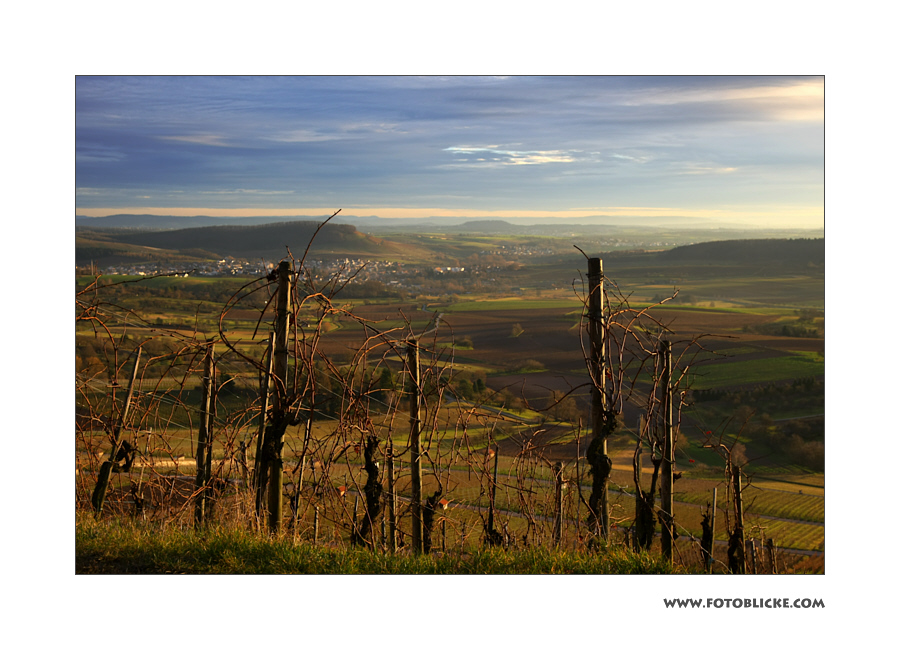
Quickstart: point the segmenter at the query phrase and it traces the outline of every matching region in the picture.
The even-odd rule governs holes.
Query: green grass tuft
[[[660,556],[644,553],[635,553],[620,547],[605,548],[593,553],[548,550],[542,548],[512,551],[490,549],[416,557],[405,553],[394,555],[357,548],[338,548],[314,545],[289,539],[275,539],[244,529],[224,527],[214,527],[199,531],[193,529],[142,523],[127,519],[113,519],[98,522],[86,515],[76,518],[76,574],[339,574],[362,575],[389,574],[478,575],[519,574],[659,574],[686,573],[685,569],[666,563]]]

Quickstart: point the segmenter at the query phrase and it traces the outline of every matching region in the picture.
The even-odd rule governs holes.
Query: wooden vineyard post
[[[153,430],[151,427],[147,434],[147,438],[145,444],[145,448],[139,476],[138,485],[134,492],[136,504],[137,507],[140,511],[142,518],[146,517],[143,508],[143,489],[142,491],[144,472],[144,468],[147,463],[147,461],[150,457],[151,441],[153,434]]]
[[[745,549],[744,529],[742,495],[742,484],[740,467],[736,466],[732,466],[732,475],[736,521],[733,536],[733,550],[730,549],[734,556],[734,565],[732,569],[734,573],[745,574],[747,571]]]
[[[713,494],[710,526],[711,530],[711,539],[708,551],[707,564],[706,568],[708,573],[712,572],[714,561],[715,538],[716,522],[717,500],[717,487],[713,487]]]
[[[269,402],[271,376],[273,371],[274,349],[275,336],[273,332],[269,336],[267,351],[267,366],[264,375],[261,379],[261,408],[253,475],[256,495],[255,502],[257,518],[261,516],[265,501],[266,486],[268,481],[268,468],[263,457],[263,443],[265,435],[267,414]]]
[[[495,531],[494,522],[497,480],[499,456],[499,444],[494,449],[488,448],[488,453],[493,456],[494,463],[491,484],[487,530],[488,540],[491,545],[499,545],[502,541],[502,537]]]
[[[307,462],[307,457],[312,431],[313,411],[311,399],[311,403],[307,420],[305,424],[299,475],[296,492],[296,507],[294,511],[294,517],[293,524],[296,531],[300,510],[300,496],[304,487],[305,473]]]
[[[663,555],[668,561],[672,561],[674,529],[673,500],[674,436],[673,424],[672,373],[672,361],[671,346],[669,341],[663,340],[660,345],[660,352],[663,357],[663,368],[662,385],[664,393],[663,407],[664,411],[664,433],[665,437],[660,480],[661,515],[662,533],[661,544]]]
[[[317,546],[319,534],[319,514],[320,510],[318,505],[316,505],[314,511],[313,539],[313,544]]]
[[[278,268],[278,279],[273,374],[275,380],[274,411],[273,425],[277,430],[266,453],[269,460],[269,484],[268,489],[269,527],[271,533],[280,534],[282,526],[283,498],[283,462],[281,449],[283,444],[284,419],[288,417],[287,404],[288,333],[290,306],[290,284],[291,266],[289,261],[281,261]]]
[[[121,415],[114,431],[113,445],[108,458],[100,467],[97,483],[92,495],[92,505],[97,517],[101,515],[113,465],[116,461],[121,441],[121,433],[129,411],[133,395],[134,385],[137,375],[142,350],[139,346],[135,351],[135,359],[125,401]]]
[[[410,336],[407,340],[407,363],[410,376],[410,431],[411,473],[412,477],[411,492],[412,533],[411,538],[413,551],[416,555],[424,553],[423,525],[422,515],[421,492],[422,487],[421,466],[420,415],[420,386],[419,349],[415,338]]]
[[[562,466],[560,462],[556,462],[553,467],[555,478],[555,507],[556,509],[554,523],[554,545],[557,549],[561,543],[562,523]]]
[[[394,476],[393,447],[392,442],[389,437],[386,455],[386,469],[388,484],[387,506],[388,522],[388,550],[392,553],[396,552],[397,539],[396,520],[397,500],[394,485]]]
[[[777,574],[777,570],[775,562],[775,554],[774,541],[770,538],[766,540],[766,546],[767,556],[769,568],[769,573],[773,575]]]
[[[609,539],[609,520],[608,481],[612,466],[608,453],[607,439],[614,426],[614,414],[609,407],[606,387],[607,359],[606,350],[604,310],[605,306],[604,283],[602,260],[598,258],[589,258],[588,272],[589,286],[588,324],[590,343],[590,364],[589,371],[592,378],[591,399],[591,411],[593,438],[586,455],[593,477],[593,484],[589,502],[590,514],[595,530],[605,539]]]
[[[214,344],[208,342],[204,362],[204,374],[202,382],[202,391],[200,420],[196,456],[197,469],[195,483],[195,526],[203,526],[207,512],[207,489],[211,465],[210,461],[211,455],[211,425],[213,372]]]

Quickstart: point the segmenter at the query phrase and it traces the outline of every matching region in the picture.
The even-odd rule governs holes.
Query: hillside
[[[216,217],[200,215],[194,216],[178,216],[143,214],[119,214],[102,217],[88,217],[76,215],[75,222],[76,228],[107,228],[141,230],[170,230],[225,225],[234,225],[247,226],[298,221],[323,221],[327,216],[284,216]]]
[[[695,263],[710,262],[723,263],[773,265],[783,267],[824,267],[825,259],[825,246],[824,239],[747,239],[743,240],[713,241],[676,247],[661,254],[660,259],[675,263]]]
[[[506,233],[515,230],[514,226],[508,222],[501,220],[477,220],[466,222],[458,226],[448,227],[444,229],[449,232],[493,233]]]
[[[309,221],[301,221],[253,226],[214,226],[185,229],[174,231],[136,232],[121,233],[115,237],[119,242],[171,250],[180,249],[203,249],[218,255],[251,256],[284,254],[286,245],[296,254],[300,256],[314,235],[320,223]],[[352,226],[340,224],[328,224],[320,231],[315,242],[317,250],[337,250],[348,253],[363,252],[374,252],[379,242],[368,238]]]
[[[76,228],[76,263],[92,260],[100,264],[127,259],[145,258],[168,259],[188,257],[200,259],[220,257],[259,258],[278,259],[284,256],[289,248],[295,258],[302,255],[310,241],[316,235],[310,253],[319,256],[364,256],[378,259],[386,256],[415,257],[417,251],[410,247],[359,232],[354,225],[328,223],[316,236],[319,221],[294,221],[250,226],[229,225],[189,228],[174,230],[137,230]]]

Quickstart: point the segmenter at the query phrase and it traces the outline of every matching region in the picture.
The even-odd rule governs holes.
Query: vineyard
[[[342,302],[341,291],[352,284],[357,270],[348,267],[324,279],[308,271],[304,258],[287,257],[267,277],[248,278],[221,300],[218,311],[198,310],[192,322],[168,322],[160,315],[126,306],[120,298],[129,285],[158,279],[113,280],[99,275],[76,290],[76,336],[90,339],[90,349],[76,366],[76,510],[98,519],[126,518],[197,530],[225,523],[298,543],[407,555],[458,555],[486,548],[502,550],[555,549],[600,554],[614,548],[661,553],[666,561],[700,572],[771,573],[805,567],[817,553],[789,554],[784,548],[815,549],[824,545],[824,483],[804,476],[804,489],[763,489],[742,470],[745,462],[733,441],[712,430],[694,444],[719,468],[719,476],[692,476],[688,464],[674,460],[685,444],[680,426],[682,409],[691,397],[693,370],[717,359],[700,334],[674,332],[657,315],[677,293],[635,308],[603,274],[600,259],[587,259],[588,273],[572,286],[581,310],[567,314],[566,344],[584,359],[584,383],[547,390],[548,401],[499,394],[468,375],[470,341],[455,336],[450,317],[436,310],[383,309],[379,319]],[[565,407],[578,391],[590,392],[590,416]],[[468,309],[464,316],[478,319],[478,309]],[[624,413],[639,414],[626,424]]]

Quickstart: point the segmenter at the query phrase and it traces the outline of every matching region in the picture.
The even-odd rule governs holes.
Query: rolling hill
[[[824,239],[746,239],[742,240],[712,241],[676,247],[662,253],[660,258],[673,263],[688,263],[709,262],[746,264],[775,265],[783,267],[799,266],[804,267],[824,267],[825,259],[825,248]]]
[[[102,264],[152,257],[161,260],[192,258],[197,259],[209,259],[223,257],[281,259],[290,250],[295,257],[300,257],[314,236],[311,254],[317,256],[363,256],[374,259],[394,258],[405,259],[418,258],[424,254],[413,246],[390,241],[359,232],[354,225],[327,223],[316,236],[319,221],[294,221],[250,226],[213,226],[172,230],[140,230],[76,228],[76,263],[84,263],[90,260]]]

